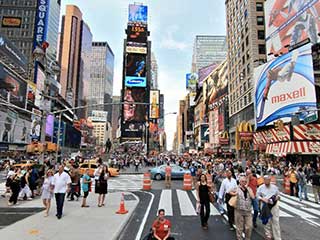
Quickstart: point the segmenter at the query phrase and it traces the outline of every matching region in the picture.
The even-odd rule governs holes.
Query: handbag
[[[233,207],[236,207],[237,201],[237,195],[233,196],[232,196],[229,201],[228,204]]]
[[[209,201],[212,203],[216,202],[215,201],[215,198],[213,193],[209,191],[208,193],[209,197]]]

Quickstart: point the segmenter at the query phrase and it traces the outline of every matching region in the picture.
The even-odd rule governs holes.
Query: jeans
[[[299,198],[301,202],[302,198],[302,194],[304,194],[305,200],[308,200],[307,192],[307,188],[306,184],[298,184],[299,192]]]
[[[259,203],[257,198],[256,198],[252,200],[253,210],[254,210],[253,219],[253,223],[255,224],[257,220],[259,209]]]
[[[219,201],[217,201],[217,205],[219,213],[223,214],[224,212],[223,203],[224,205],[223,200],[224,199],[221,199],[222,203],[221,201],[221,205]],[[219,199],[219,192],[216,192],[216,199]]]
[[[55,193],[56,202],[57,210],[57,217],[61,217],[63,212],[63,206],[65,197],[65,193]]]
[[[227,211],[228,219],[230,227],[233,227],[234,223],[235,223],[234,218],[234,207],[233,207],[229,205],[229,201],[232,196],[231,195],[227,193],[225,196],[225,201],[227,205]]]
[[[201,224],[202,226],[206,226],[210,215],[210,202],[208,201],[206,202],[200,203],[201,205],[200,212]]]

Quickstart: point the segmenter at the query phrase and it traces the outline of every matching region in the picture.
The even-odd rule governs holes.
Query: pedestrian
[[[196,188],[197,183],[197,179],[196,172],[197,170],[194,163],[192,163],[192,164],[189,170],[190,170],[190,172],[192,179],[193,184],[193,188]]]
[[[23,170],[22,172],[21,170],[22,175],[20,181],[20,187],[21,187],[18,198],[20,200],[32,200],[31,195],[32,197],[32,193],[29,186],[30,185],[29,181],[29,177],[31,173],[32,169],[30,168],[28,168],[27,171]]]
[[[94,174],[96,176],[98,176],[98,180],[96,180],[95,193],[98,194],[98,207],[106,206],[105,205],[105,195],[107,194],[108,190],[108,170],[107,166],[103,165],[100,165],[99,168],[97,168]]]
[[[20,180],[19,176],[20,172],[20,169],[16,169],[14,172],[10,172],[9,171],[7,180],[6,185],[7,186],[9,187],[11,191],[11,195],[8,202],[8,206],[16,205],[17,203],[19,193],[20,189]]]
[[[235,178],[232,177],[232,171],[228,169],[226,172],[227,179],[226,177],[222,182],[219,193],[219,203],[221,204],[224,197],[225,195],[225,201],[227,205],[227,210],[228,220],[230,228],[230,230],[234,231],[234,207],[233,207],[229,204],[229,200],[230,200],[232,196],[229,192],[236,191],[237,187],[237,183],[235,179]]]
[[[258,185],[257,177],[256,177],[255,173],[253,173],[249,168],[246,172],[246,174],[248,178],[248,185],[251,189],[253,191],[254,197],[252,200],[253,212],[254,210],[253,219],[253,225],[256,229],[257,225],[257,219],[259,211],[259,202],[256,196],[257,189]]]
[[[315,200],[316,203],[320,204],[319,199],[320,201],[320,171],[317,172],[314,168],[313,174],[310,177],[313,191]]]
[[[257,191],[257,196],[258,200],[262,202],[261,217],[265,226],[265,239],[270,240],[272,239],[277,240],[281,240],[281,234],[279,218],[279,203],[280,195],[279,190],[277,186],[271,183],[271,177],[268,175],[264,175],[264,184],[259,187]]]
[[[167,188],[171,188],[171,175],[172,169],[170,165],[170,162],[167,162],[167,166],[165,168],[165,184]]]
[[[134,161],[135,168],[135,172],[138,172],[139,170],[139,166],[140,162],[139,159],[136,158]]]
[[[72,182],[71,184],[71,188],[70,199],[67,201],[75,201],[74,196],[76,196],[78,202],[79,196],[80,198],[79,189],[79,185],[80,175],[78,169],[76,167],[72,166],[69,173],[70,173],[70,177]]]
[[[201,225],[204,230],[207,230],[208,228],[208,221],[210,214],[210,205],[209,192],[211,192],[211,186],[209,186],[207,180],[207,176],[204,174],[201,175],[196,187],[197,195],[197,204],[200,204],[200,213]]]
[[[219,170],[217,175],[215,176],[214,180],[214,184],[216,192],[216,198],[219,199],[219,192],[221,187],[222,181],[223,181],[225,177],[224,178],[224,174],[223,170]],[[223,199],[220,200],[222,201],[217,201],[217,206],[219,211],[221,215],[224,214],[223,201]]]
[[[174,240],[174,238],[170,236],[171,232],[171,222],[167,219],[165,217],[165,211],[164,209],[160,209],[159,211],[158,209],[158,216],[157,218],[152,225],[153,235],[152,240]]]
[[[301,166],[298,170],[297,175],[298,185],[299,191],[298,196],[299,194],[299,200],[302,201],[302,194],[304,194],[305,201],[306,200],[308,200],[307,191],[307,179],[306,175],[303,170]]]
[[[292,167],[289,174],[290,186],[290,195],[293,196],[294,196],[298,197],[298,193],[297,184],[298,180],[297,179],[297,174],[294,168]]]
[[[51,204],[51,199],[53,198],[54,184],[54,175],[52,170],[48,170],[45,177],[41,190],[42,190],[41,197],[42,200],[46,210],[45,211],[45,216],[46,218],[49,214],[49,212]]]
[[[246,240],[250,240],[251,238],[252,226],[253,221],[252,218],[252,200],[256,198],[252,190],[248,185],[248,180],[244,175],[240,175],[242,176],[239,176],[239,187],[238,187],[236,192],[231,192],[232,194],[237,196],[237,199],[235,209],[235,221],[237,229],[236,232],[237,240],[242,240],[242,233],[244,232]]]
[[[90,206],[88,204],[87,206],[86,200],[89,194],[90,185],[91,183],[91,179],[89,175],[89,169],[86,169],[85,173],[82,178],[83,178],[82,183],[82,189],[84,193],[84,194],[81,207],[86,207],[86,208]]]
[[[69,175],[65,172],[64,171],[64,165],[60,165],[58,169],[58,171],[54,176],[54,191],[56,202],[57,212],[56,217],[59,219],[61,219],[63,212],[64,201],[66,192],[70,192],[71,184],[71,179]]]

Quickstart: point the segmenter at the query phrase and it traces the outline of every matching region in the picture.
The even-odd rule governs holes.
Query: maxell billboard
[[[279,57],[255,69],[254,75],[255,85],[255,99],[256,121],[257,127],[261,127],[273,123],[274,120],[281,119],[288,122],[295,113],[299,113],[299,118],[303,120],[309,110],[314,112],[316,108],[316,98],[314,82],[313,64],[310,44],[309,44]]]

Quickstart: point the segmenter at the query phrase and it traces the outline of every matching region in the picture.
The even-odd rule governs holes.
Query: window
[[[261,12],[263,12],[263,3],[259,2],[257,2],[256,5],[256,11]]]
[[[258,39],[263,40],[265,39],[265,34],[264,30],[258,30]]]
[[[247,103],[247,96],[244,96],[244,104],[246,107]]]
[[[260,44],[258,45],[259,53],[260,54],[266,54],[266,48],[264,44]]]
[[[251,95],[251,91],[250,93],[249,91],[248,98],[249,104],[252,100]]]
[[[249,44],[249,37],[247,35],[246,40],[246,46],[250,45]]]
[[[258,16],[257,19],[257,25],[261,25],[259,26],[264,25],[264,17],[262,16]]]

